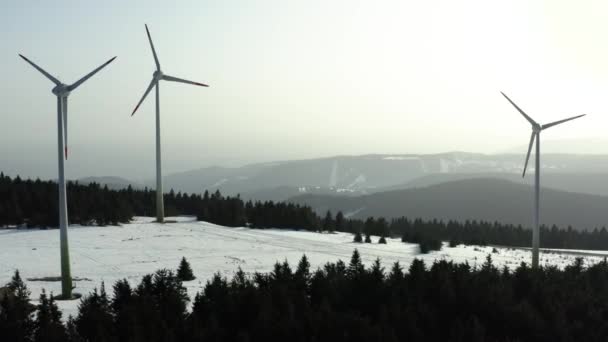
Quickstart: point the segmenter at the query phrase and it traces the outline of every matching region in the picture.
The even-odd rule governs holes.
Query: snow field
[[[294,230],[231,228],[198,221],[190,217],[167,218],[175,223],[155,224],[152,217],[136,217],[132,223],[121,226],[95,227],[69,226],[70,255],[76,293],[87,294],[104,282],[108,293],[112,293],[112,286],[116,280],[127,278],[134,287],[140,282],[142,276],[162,268],[176,269],[183,256],[188,260],[197,279],[184,283],[192,300],[216,271],[229,278],[241,267],[247,273],[271,271],[275,263],[287,260],[294,271],[302,254],[306,254],[313,270],[329,262],[334,262],[340,259],[348,263],[354,248],[358,249],[364,262],[369,266],[378,256],[387,271],[396,260],[406,269],[414,258],[422,259],[429,265],[435,260],[444,259],[468,263],[472,266],[479,266],[484,262],[487,255],[491,254],[495,265],[513,268],[524,262],[530,262],[530,252],[522,249],[496,248],[498,253],[492,253],[493,247],[467,246],[449,248],[446,244],[442,250],[424,255],[420,254],[417,244],[402,243],[399,239],[387,239],[387,245],[376,244],[378,237],[372,237],[373,244],[358,244],[352,242],[353,236],[347,233],[318,233]],[[59,231],[55,229],[49,230],[24,230],[6,229],[0,231],[0,286],[8,282],[17,268],[31,291],[32,302],[37,302],[42,289],[59,295],[61,286],[57,281],[29,281],[28,278],[42,278],[60,275],[59,260]],[[563,267],[572,263],[579,254],[570,252],[553,251],[549,253],[541,253],[541,263]],[[68,315],[76,315],[79,300],[58,302],[66,320]],[[603,259],[608,252],[594,252],[585,255],[585,264],[595,263]]]

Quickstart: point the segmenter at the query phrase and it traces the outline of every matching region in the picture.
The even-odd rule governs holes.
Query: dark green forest
[[[515,270],[494,267],[490,255],[480,268],[439,259],[430,265],[415,259],[406,271],[397,263],[385,267],[379,260],[366,267],[356,249],[349,263],[338,261],[314,270],[304,255],[294,270],[287,262],[277,263],[272,272],[248,274],[239,269],[230,280],[218,273],[203,286],[194,298],[189,298],[183,283],[173,270],[164,269],[145,276],[138,285],[133,286],[126,280],[117,281],[107,293],[104,284],[81,299],[76,317],[65,317],[67,324],[60,323],[62,315],[50,294],[43,293],[37,306],[30,304],[26,285],[17,272],[0,297],[0,330],[3,341],[317,341],[574,341],[605,341],[608,333],[608,261],[585,267],[581,259],[561,270],[550,265],[535,270],[523,263]],[[193,309],[186,310],[191,300]]]
[[[405,242],[419,243],[423,252],[441,248],[441,241],[449,242],[451,246],[462,244],[493,245],[517,247],[530,246],[531,230],[525,227],[500,223],[470,220],[465,222],[412,219],[405,217],[390,220],[370,217],[364,220],[347,219],[341,212],[334,214],[328,212],[320,218],[310,207],[286,202],[262,202],[244,201],[239,197],[224,196],[218,191],[211,193],[205,191],[203,195],[170,192],[164,195],[166,216],[185,215],[194,215],[200,220],[231,227],[246,226],[257,228],[301,229],[313,231],[337,231],[362,234],[366,236],[399,237]],[[128,222],[135,216],[153,216],[155,212],[155,191],[149,189],[137,190],[130,187],[120,190],[112,190],[94,183],[86,185],[70,182],[67,186],[69,220],[71,224],[92,225],[115,225]],[[57,184],[51,181],[23,180],[18,177],[13,178],[0,174],[0,226],[53,227],[58,226],[57,201]],[[564,228],[541,226],[541,247],[550,248],[608,250],[608,232],[604,226],[587,232],[568,227]]]
[[[248,225],[252,227],[294,228],[313,230],[317,230],[319,219],[309,207],[286,203],[264,202],[245,202],[238,197],[222,196],[219,191],[210,194],[206,190],[203,195],[176,193],[172,190],[164,195],[165,211],[166,216],[187,215],[194,215],[200,220],[231,227]],[[92,225],[116,225],[129,222],[134,216],[155,216],[155,191],[147,189],[137,190],[130,187],[120,190],[112,190],[95,183],[84,185],[73,182],[67,182],[68,208],[69,224]],[[57,184],[51,181],[31,180],[23,180],[19,177],[11,178],[0,173],[0,226],[58,227],[58,195]]]

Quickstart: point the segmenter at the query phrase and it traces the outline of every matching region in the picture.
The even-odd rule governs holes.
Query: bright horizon
[[[7,28],[0,33],[3,45],[0,63],[6,81],[0,85],[1,116],[0,135],[0,171],[44,178],[56,178],[56,101],[50,90],[54,85],[16,55],[21,53],[65,83],[73,82],[115,55],[119,58],[70,95],[69,132],[70,158],[65,166],[67,178],[108,175],[136,179],[152,178],[154,171],[154,97],[149,95],[134,117],[129,116],[151,79],[154,64],[143,24],[148,23],[163,70],[167,74],[209,84],[209,89],[168,82],[161,83],[161,113],[164,174],[214,165],[232,166],[276,160],[301,159],[338,155],[438,153],[452,151],[496,153],[527,146],[531,127],[499,93],[503,91],[540,124],[583,113],[588,116],[542,133],[543,141],[596,141],[597,151],[590,151],[585,143],[566,152],[608,152],[608,140],[603,139],[608,110],[605,95],[608,91],[608,48],[601,42],[608,25],[605,21],[608,5],[600,1],[545,1],[541,2],[433,1],[415,5],[401,1],[324,1],[290,2],[271,0],[253,3],[244,1],[185,1],[169,5],[164,2],[106,2],[98,8],[70,1],[37,4],[17,3],[2,6],[0,17]]]

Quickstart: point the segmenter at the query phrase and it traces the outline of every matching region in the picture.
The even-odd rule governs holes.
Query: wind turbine
[[[76,89],[91,77],[114,60],[115,56],[100,66],[71,85],[64,84],[24,56],[20,54],[18,55],[40,72],[55,84],[51,92],[56,95],[57,99],[58,149],[58,177],[59,199],[58,207],[59,211],[60,245],[61,268],[62,284],[62,299],[72,299],[72,282],[70,266],[67,230],[68,224],[67,203],[66,188],[64,172],[64,157],[67,161],[68,153],[68,137],[67,133],[68,103],[68,97],[72,91]]]
[[[532,131],[527,154],[524,167],[523,169],[522,178],[525,177],[527,167],[532,147],[536,139],[535,166],[535,179],[534,216],[533,227],[532,250],[532,268],[538,268],[539,264],[539,235],[540,213],[539,203],[540,189],[540,135],[541,131],[568,121],[576,119],[586,115],[586,114],[579,115],[542,125],[536,122],[514,103],[508,96],[501,92],[501,93],[526,119],[532,125]]]
[[[162,80],[190,84],[199,86],[208,87],[208,85],[179,78],[163,74],[147,25],[145,25],[146,30],[156,66],[156,69],[153,74],[153,77],[149,85],[141,99],[131,114],[132,117],[153,87],[155,87],[156,99],[156,197],[157,221],[162,223],[164,220],[164,213],[163,192],[162,181],[161,158],[160,125],[159,87],[159,82]]]

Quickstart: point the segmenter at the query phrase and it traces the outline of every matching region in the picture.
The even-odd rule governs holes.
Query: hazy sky
[[[5,81],[0,86],[0,170],[31,176],[52,177],[56,176],[56,101],[50,90],[54,85],[16,55],[22,53],[64,82],[70,84],[114,55],[119,58],[70,95],[69,132],[71,154],[66,175],[71,178],[87,175],[117,175],[139,180],[154,175],[154,98],[152,93],[133,118],[129,115],[151,79],[154,64],[143,26],[148,23],[164,73],[210,84],[208,89],[168,82],[161,83],[161,111],[164,173],[214,165],[239,165],[250,162],[364,153],[431,153],[457,150],[492,153],[527,145],[531,127],[499,93],[502,89],[537,121],[546,122],[581,113],[591,115],[543,133],[543,140],[602,139],[608,123],[608,43],[608,1],[486,1],[325,0],[117,1],[90,2],[78,1],[4,1],[0,3],[0,73]]]

